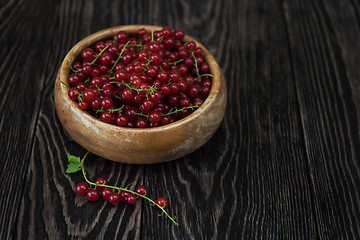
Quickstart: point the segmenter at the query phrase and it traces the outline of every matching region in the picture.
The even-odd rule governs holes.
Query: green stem
[[[124,52],[126,47],[129,45],[130,41],[128,41],[123,47],[117,59],[112,67],[109,71],[110,74],[111,72],[112,74],[113,70],[122,57],[122,56]]]
[[[105,187],[117,190],[118,192],[122,191],[126,191],[137,196],[145,199],[154,205],[161,209],[161,210],[175,225],[179,225],[175,220],[174,218],[169,215],[165,209],[156,203],[156,202],[149,198],[145,196],[133,191],[126,188],[118,187],[113,186],[104,184],[97,184],[93,182],[90,181],[86,176],[85,168],[84,165],[84,161],[86,157],[90,152],[87,152],[84,156],[81,161],[81,165],[82,173],[86,182],[91,186],[100,187]]]
[[[149,116],[146,114],[140,112],[138,113],[134,112],[133,114],[140,116],[146,117],[146,119],[147,121]]]
[[[197,103],[195,106],[191,104],[191,105],[188,106],[180,109],[178,109],[175,107],[176,108],[171,108],[169,112],[165,114],[161,113],[162,116],[174,114],[174,113],[183,111],[184,110],[189,109],[194,110],[194,108],[198,108],[199,106]]]
[[[90,63],[89,64],[89,65],[93,65],[102,54],[108,47],[107,45],[106,47],[105,47],[101,50],[99,54],[97,54],[94,60]]]
[[[185,60],[183,59],[181,59],[175,62],[169,62],[169,65],[174,65],[177,66],[175,65],[181,62]]]
[[[71,89],[70,86],[69,86],[65,83],[62,81],[59,82],[64,85],[65,85],[68,90]]]
[[[71,70],[75,73],[82,71],[82,69],[76,69],[78,70],[73,69],[72,65],[71,64],[69,60],[67,63]]]
[[[194,65],[195,66],[198,77],[199,79],[200,77],[199,70],[196,57],[195,56],[194,52],[191,52],[193,58],[195,62]]]
[[[196,81],[198,79],[206,76],[213,77],[213,75],[211,74],[201,74],[203,75],[199,75],[195,80]]]
[[[119,108],[113,109],[109,109],[109,112],[113,113],[111,112],[117,112],[115,111],[121,112],[125,105],[123,105]]]

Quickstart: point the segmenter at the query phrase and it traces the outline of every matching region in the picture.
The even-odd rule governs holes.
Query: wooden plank
[[[53,90],[56,73],[59,66],[67,51],[79,40],[90,33],[99,30],[90,23],[98,20],[94,15],[94,1],[62,1],[55,4],[49,3],[53,9],[46,18],[51,26],[43,25],[37,26],[41,29],[50,27],[42,47],[46,49],[53,47],[53,51],[47,52],[46,59],[37,59],[38,63],[47,64],[48,74],[45,78],[46,83],[45,87],[35,134],[35,138],[21,202],[16,223],[12,233],[14,238],[40,238],[57,239],[61,238],[114,239],[139,239],[141,219],[141,201],[134,205],[120,205],[116,207],[105,201],[90,203],[83,197],[76,196],[74,190],[76,183],[84,180],[81,174],[70,175],[65,173],[67,162],[66,153],[83,155],[85,150],[70,139],[63,129],[56,115],[53,98]],[[143,167],[116,163],[95,157],[91,155],[86,162],[88,177],[93,181],[100,176],[108,178],[110,183],[119,186],[125,186],[132,183],[131,189],[142,182],[143,174]],[[45,11],[51,7],[40,3],[36,4]],[[103,28],[107,27],[108,19],[101,22]],[[95,12],[97,17],[105,6]]]
[[[154,236],[177,239],[315,239],[317,235],[313,211],[304,144],[294,80],[292,74],[285,18],[279,1],[213,1],[207,5],[206,12],[183,0],[179,22],[197,23],[184,26],[187,32],[191,32],[212,51],[223,69],[228,85],[229,100],[225,119],[215,136],[204,146],[194,153],[179,161],[153,166],[147,166],[145,170],[145,183],[150,186],[156,184],[151,193],[156,196],[165,195],[170,198],[169,211],[178,218],[180,226],[175,226],[159,217],[152,207],[144,205],[142,235],[144,239],[150,239]]]
[[[320,239],[360,239],[360,183],[359,112],[360,106],[358,80],[360,76],[358,67],[359,49],[358,39],[359,35],[359,8],[354,1],[290,1],[284,1],[284,10],[286,14],[291,48],[291,52],[302,121],[314,199],[314,204],[319,235]]]
[[[45,77],[44,69],[46,69],[46,63],[41,64],[33,60],[45,58],[46,53],[37,48],[42,39],[35,26],[36,22],[33,15],[27,13],[36,13],[36,7],[29,2],[23,1],[10,1],[0,5],[0,44],[2,47],[0,54],[1,61],[0,72],[0,94],[1,98],[0,107],[0,149],[1,161],[0,188],[0,239],[8,239],[17,216],[19,203],[22,196],[23,184],[29,163],[36,123],[39,111]]]

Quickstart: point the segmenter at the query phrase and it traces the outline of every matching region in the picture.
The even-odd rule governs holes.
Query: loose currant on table
[[[68,83],[64,83],[68,89],[68,95],[71,100],[76,101],[80,109],[86,111],[101,121],[123,127],[134,127],[138,128],[162,126],[179,120],[196,111],[206,99],[211,91],[213,74],[202,49],[194,40],[184,42],[185,31],[181,29],[172,30],[168,27],[154,31],[149,31],[143,28],[139,30],[136,36],[130,36],[125,30],[114,34],[114,39],[99,41],[92,47],[85,48],[73,63],[68,62],[71,72],[68,78]],[[122,108],[116,112],[112,110]],[[127,112],[129,108],[133,110]]]
[[[105,200],[109,201],[112,205],[117,205],[121,202],[129,204],[135,204],[137,200],[141,198],[147,200],[153,205],[159,208],[163,214],[167,217],[176,225],[178,225],[174,217],[171,217],[165,209],[168,205],[168,199],[164,197],[160,197],[155,201],[148,197],[149,193],[147,187],[142,185],[137,186],[134,191],[129,189],[126,187],[118,187],[110,185],[105,177],[100,177],[96,178],[95,183],[89,180],[85,171],[84,162],[87,156],[91,152],[87,152],[82,159],[73,155],[67,154],[68,164],[66,172],[69,173],[74,173],[80,171],[82,172],[85,181],[80,182],[76,184],[75,189],[76,193],[81,196],[85,196],[90,201],[98,201],[101,197]]]

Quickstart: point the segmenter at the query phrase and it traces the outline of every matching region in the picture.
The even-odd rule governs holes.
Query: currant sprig
[[[193,51],[192,50],[191,54],[193,58],[195,63],[194,64],[198,78],[200,78],[200,73],[198,65],[198,62]]]
[[[93,61],[88,64],[90,65],[94,65],[94,64],[98,59],[104,52],[105,50],[106,52],[106,49],[110,46],[107,46],[103,48],[99,53],[95,55],[95,57]]]
[[[82,69],[81,68],[76,70],[73,68],[69,60],[67,63],[71,71],[75,73],[82,71]]]
[[[112,67],[109,71],[110,74],[111,72],[112,74],[113,70],[122,57],[124,52],[126,48],[130,43],[130,41],[127,41],[125,45],[123,47],[118,57],[114,63]]]
[[[87,152],[82,159],[73,155],[67,154],[68,160],[68,167],[66,171],[68,173],[75,173],[81,171],[86,182],[88,184],[96,189],[97,188],[102,189],[107,188],[118,191],[118,192],[125,191],[138,197],[140,197],[150,202],[154,206],[158,207],[162,211],[161,215],[165,214],[175,225],[180,225],[175,221],[175,217],[171,217],[165,209],[167,206],[167,200],[162,197],[155,201],[145,196],[147,192],[143,190],[139,193],[136,191],[129,190],[128,187],[122,188],[124,187],[118,187],[107,184],[106,179],[99,181],[100,183],[90,181],[87,177],[87,174],[84,166],[84,162],[86,158],[90,152]],[[77,192],[82,194],[87,192],[86,185],[82,184],[79,186],[80,190],[77,189]],[[92,197],[88,200],[96,200],[100,197],[89,195]]]
[[[131,83],[127,83],[123,81],[121,82],[113,81],[109,83],[121,84],[124,85],[128,88],[137,92],[137,93],[144,92],[145,92],[145,96],[147,99],[149,95],[154,93],[157,89],[158,88],[154,85],[149,86],[149,88],[140,88],[133,86]]]
[[[175,113],[183,111],[187,109],[189,109],[193,110],[199,108],[199,105],[198,104],[194,105],[190,104],[189,106],[178,109],[177,107],[171,108],[169,112],[167,113],[161,113],[162,116],[170,115]]]

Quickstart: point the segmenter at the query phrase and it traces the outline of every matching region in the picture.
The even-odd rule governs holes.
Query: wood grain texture
[[[158,232],[177,239],[255,239],[288,238],[311,239],[316,238],[315,220],[312,211],[312,206],[301,131],[301,125],[296,96],[294,83],[290,80],[292,76],[287,40],[285,20],[279,2],[266,3],[262,2],[245,1],[240,3],[230,2],[214,2],[211,10],[212,18],[197,35],[202,36],[209,32],[215,33],[207,38],[207,47],[214,50],[214,54],[223,68],[228,83],[229,103],[224,123],[213,139],[201,149],[184,160],[171,163],[171,168],[164,165],[159,168],[146,167],[145,182],[149,184],[154,181],[165,184],[158,190],[167,190],[172,197],[172,205],[182,203],[180,206],[175,206],[180,218],[182,225],[178,227],[166,228],[167,223],[162,222],[151,210],[145,209],[144,230],[149,239]],[[189,7],[184,16],[199,16],[202,10]],[[157,223],[154,228],[152,221]],[[195,31],[189,26],[189,31]]]
[[[184,0],[126,1],[67,0],[55,1],[36,0],[30,1],[0,1],[0,58],[3,62],[0,66],[0,162],[2,166],[0,173],[0,239],[329,239],[360,239],[360,154],[359,137],[360,97],[359,77],[360,4],[354,0],[337,1],[233,0],[188,1]],[[129,165],[112,162],[90,154],[85,166],[92,181],[99,176],[107,177],[111,183],[119,186],[145,184],[152,199],[162,196],[169,197],[169,214],[176,217],[180,225],[176,226],[163,216],[159,217],[160,210],[140,200],[135,205],[114,207],[102,200],[91,204],[73,192],[75,184],[83,179],[81,174],[66,174],[66,153],[82,156],[86,152],[65,133],[55,112],[53,90],[56,73],[65,55],[74,44],[89,34],[108,27],[129,24],[167,25],[176,28],[181,28],[207,47],[217,60],[223,70],[228,88],[228,104],[225,118],[216,134],[199,150],[177,161],[153,165]]]
[[[360,238],[360,175],[359,120],[358,110],[359,104],[358,97],[359,93],[356,87],[359,78],[357,62],[353,57],[354,52],[358,54],[351,46],[358,45],[354,35],[359,34],[359,26],[356,21],[358,9],[353,8],[351,1],[341,4],[335,1],[325,3],[320,1],[305,5],[302,1],[289,3],[284,0],[284,11],[286,12],[290,39],[294,73],[303,127],[314,201],[315,213],[317,219],[319,238],[324,239],[356,239]],[[305,12],[309,16],[305,19],[300,16]],[[351,30],[348,35],[341,35],[347,30]]]

